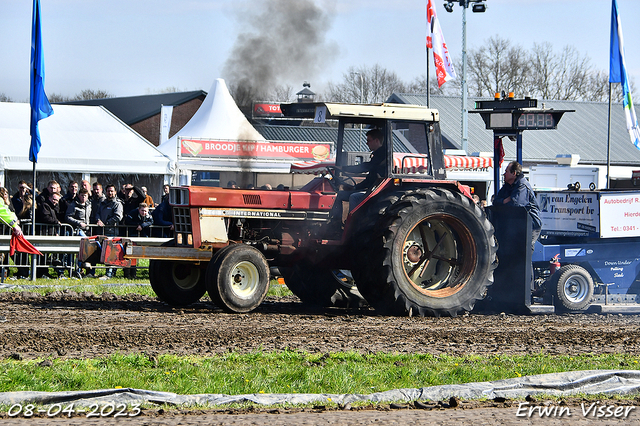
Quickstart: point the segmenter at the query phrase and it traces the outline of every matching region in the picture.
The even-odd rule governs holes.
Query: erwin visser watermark
[[[578,412],[576,407],[570,407],[554,405],[542,406],[531,406],[529,402],[520,402],[515,416],[528,418],[535,417],[572,417],[575,415],[594,418],[627,418],[631,411],[635,410],[636,406],[621,406],[601,404],[597,402],[590,403],[582,403]]]

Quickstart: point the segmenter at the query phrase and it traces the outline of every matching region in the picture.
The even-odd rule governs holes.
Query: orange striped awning
[[[493,159],[488,157],[455,156],[445,155],[444,157],[446,169],[472,169],[493,167]],[[419,154],[394,153],[394,167],[398,169],[404,167],[406,172],[413,173],[418,173],[428,167],[428,156]],[[292,163],[291,168],[292,173],[313,174],[319,174],[325,171],[327,166],[335,166],[335,161],[307,161],[305,162],[298,162]]]

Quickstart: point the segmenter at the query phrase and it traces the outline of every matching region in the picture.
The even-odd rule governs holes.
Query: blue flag
[[[36,163],[41,144],[38,126],[39,120],[46,118],[53,114],[53,110],[48,100],[44,90],[44,59],[42,51],[41,26],[40,17],[40,0],[34,0],[33,4],[32,25],[31,59],[30,80],[30,95],[31,115],[30,128],[31,142],[29,154],[29,160]]]
[[[609,83],[621,83],[623,95],[623,106],[626,118],[627,126],[630,136],[631,142],[640,150],[640,129],[635,111],[629,86],[628,78],[624,56],[624,47],[621,23],[616,0],[612,0],[612,18],[611,29],[610,52],[610,72]]]

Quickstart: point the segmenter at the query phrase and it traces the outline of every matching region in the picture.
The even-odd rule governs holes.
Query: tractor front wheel
[[[252,311],[260,305],[266,296],[269,288],[269,266],[265,258],[259,250],[244,244],[233,244],[219,251],[214,257],[207,268],[206,279],[206,288],[213,302],[225,311],[231,313],[244,313]]]

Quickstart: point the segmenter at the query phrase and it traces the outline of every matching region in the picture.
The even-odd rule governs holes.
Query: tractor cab
[[[445,169],[440,130],[439,115],[437,110],[415,105],[391,104],[361,105],[353,104],[316,103],[314,104],[292,104],[280,105],[284,115],[290,117],[313,118],[315,123],[324,123],[338,127],[338,137],[336,145],[335,177],[340,181],[344,180],[342,169],[346,166],[354,166],[370,161],[371,153],[367,145],[367,132],[377,128],[382,134],[386,157],[384,165],[379,171],[379,179],[415,179],[440,180],[445,179]],[[349,175],[356,181],[364,177],[356,174]]]

